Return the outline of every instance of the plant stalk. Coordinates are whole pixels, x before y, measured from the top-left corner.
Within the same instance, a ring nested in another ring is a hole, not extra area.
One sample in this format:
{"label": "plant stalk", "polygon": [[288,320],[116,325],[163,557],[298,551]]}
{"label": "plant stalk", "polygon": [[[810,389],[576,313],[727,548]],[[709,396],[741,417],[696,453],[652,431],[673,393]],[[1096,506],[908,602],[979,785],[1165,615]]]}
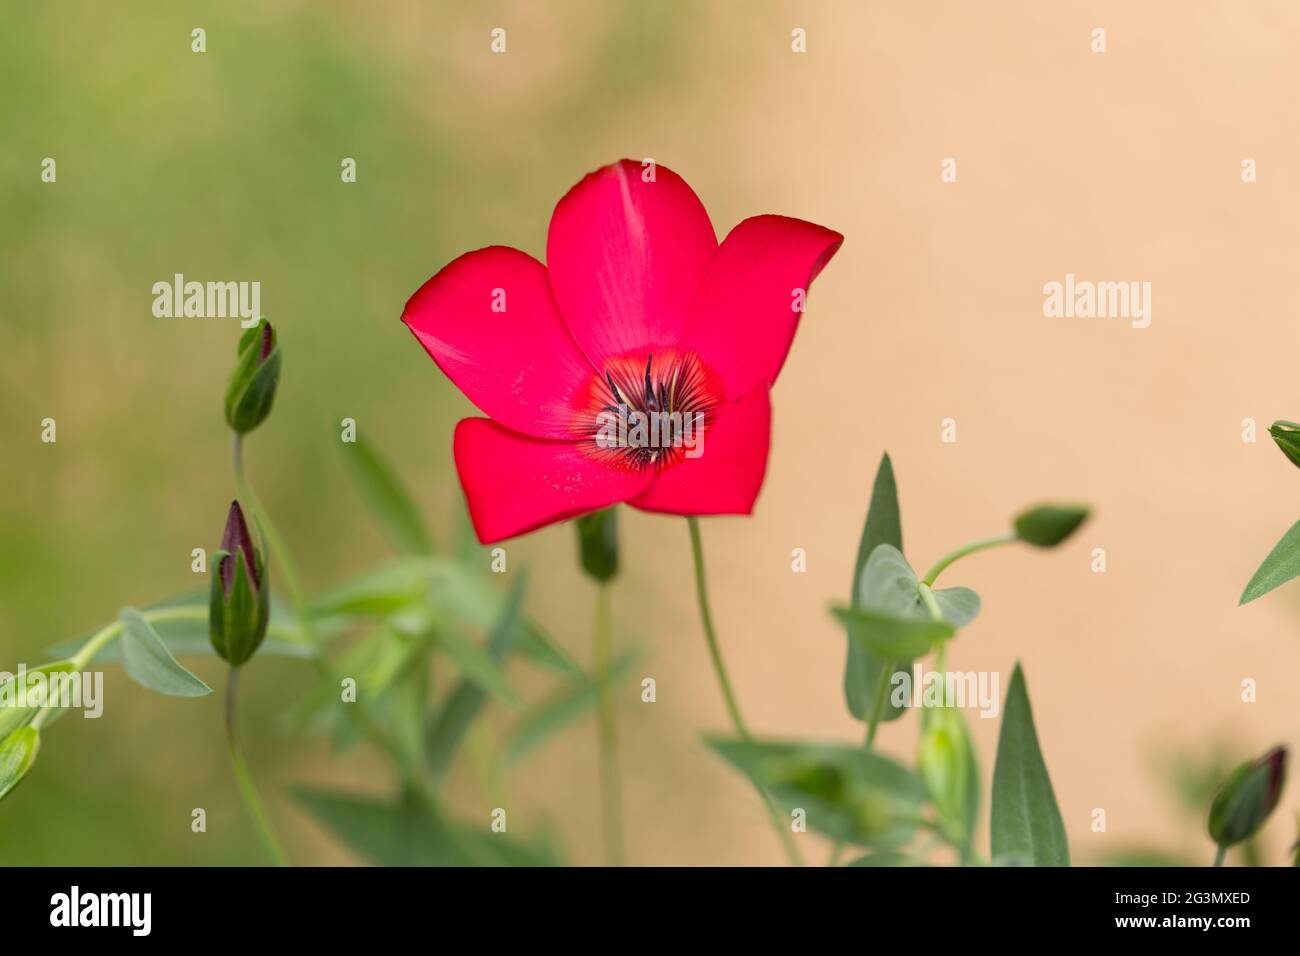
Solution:
{"label": "plant stalk", "polygon": [[961,558],[977,552],[1017,541],[1019,538],[1012,532],[980,540],[957,549],[941,558],[926,574],[920,582],[927,586],[932,586],[939,575],[949,566]]}
{"label": "plant stalk", "polygon": [[[715,674],[734,728],[743,741],[749,742],[753,739],[743,718],[725,666],[711,616],[701,539],[697,517],[687,516],[691,541],[698,606]],[[804,861],[792,833],[785,825],[770,794],[760,786],[755,784],[781,840],[790,864],[796,866],[804,866]]]}
{"label": "plant stalk", "polygon": [[239,667],[232,667],[229,672],[225,698],[226,713],[225,718],[229,757],[243,800],[260,838],[276,866],[287,866],[288,862],[272,829],[269,818],[259,797],[246,761],[238,742],[236,724]]}
{"label": "plant stalk", "polygon": [[610,672],[613,639],[610,585],[606,582],[598,583],[595,609],[594,666],[598,697],[598,734],[600,783],[604,830],[606,865],[615,867],[624,865],[624,847],[621,791],[617,753],[616,711]]}

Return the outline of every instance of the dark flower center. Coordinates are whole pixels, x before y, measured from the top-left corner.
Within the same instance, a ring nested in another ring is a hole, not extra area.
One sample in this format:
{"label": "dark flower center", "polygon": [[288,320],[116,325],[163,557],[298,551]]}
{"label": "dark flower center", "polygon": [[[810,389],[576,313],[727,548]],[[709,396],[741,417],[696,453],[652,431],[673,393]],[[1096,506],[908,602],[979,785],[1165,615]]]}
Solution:
{"label": "dark flower center", "polygon": [[636,354],[608,360],[602,378],[592,382],[588,404],[593,419],[585,423],[584,436],[592,441],[597,455],[614,457],[633,469],[663,468],[703,453],[705,431],[720,402],[721,390],[715,377],[694,354],[665,351],[645,355],[643,360]]}

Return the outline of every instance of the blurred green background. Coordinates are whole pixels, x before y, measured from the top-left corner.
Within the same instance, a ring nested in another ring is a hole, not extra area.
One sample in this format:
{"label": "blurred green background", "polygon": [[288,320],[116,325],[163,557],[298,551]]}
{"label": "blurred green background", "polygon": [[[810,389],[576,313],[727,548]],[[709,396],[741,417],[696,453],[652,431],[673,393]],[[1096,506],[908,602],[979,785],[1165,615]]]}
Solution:
{"label": "blurred green background", "polygon": [[[263,312],[278,327],[287,357],[274,415],[248,442],[249,473],[296,552],[309,588],[317,589],[384,556],[386,549],[349,484],[338,453],[339,420],[353,417],[414,488],[441,542],[454,536],[460,503],[449,456],[451,426],[468,409],[397,320],[407,296],[441,265],[468,248],[506,242],[541,256],[550,207],[579,174],[616,156],[556,161],[645,95],[663,95],[677,23],[671,12],[640,3],[574,5],[590,30],[579,49],[549,54],[563,92],[538,108],[517,55],[488,59],[488,30],[506,17],[509,49],[563,35],[528,4],[136,3],[112,7],[91,0],[6,3],[0,42],[1,189],[0,284],[5,336],[1,437],[0,662],[43,662],[48,646],[107,622],[124,604],[143,604],[202,583],[189,569],[192,547],[215,548],[233,489],[221,399],[240,331],[234,319],[155,319],[150,287],[180,271],[193,280],[260,280]],[[107,715],[97,722],[68,717],[46,735],[38,766],[0,814],[0,859],[7,863],[222,863],[261,859],[228,777],[216,698],[195,702],[153,697],[108,668]],[[277,786],[315,772],[367,784],[367,756],[353,751],[338,761],[278,733],[278,716],[312,684],[304,665],[260,658],[242,701],[250,757],[278,813]],[[189,835],[189,808],[203,806],[213,822],[207,839]],[[34,441],[46,416],[57,420],[57,444]],[[215,687],[222,672],[210,660],[193,665]],[[344,156],[357,161],[357,183],[339,180]],[[207,53],[191,52],[192,28],[206,29]],[[43,158],[57,161],[57,183],[40,182]],[[308,846],[305,856],[332,859],[329,848]]]}

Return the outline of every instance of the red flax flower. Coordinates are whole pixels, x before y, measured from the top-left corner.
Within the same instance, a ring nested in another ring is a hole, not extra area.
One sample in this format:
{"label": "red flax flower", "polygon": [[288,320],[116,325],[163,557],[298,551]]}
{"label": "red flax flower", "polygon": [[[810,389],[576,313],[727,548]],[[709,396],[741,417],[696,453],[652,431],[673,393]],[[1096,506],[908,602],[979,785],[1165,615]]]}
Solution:
{"label": "red flax flower", "polygon": [[[560,200],[550,220],[545,265],[517,249],[493,246],[459,256],[429,280],[407,302],[402,318],[435,362],[488,418],[465,418],[455,430],[454,458],[479,540],[491,543],[622,502],[646,511],[685,515],[750,514],[764,478],[770,435],[769,391],[788,353],[809,285],[841,245],[842,235],[812,223],[770,214],[745,219],[719,245],[707,212],[686,181],[664,167],[624,160],[587,175]],[[677,412],[703,429],[685,443],[679,426],[612,444],[599,435],[603,416],[621,410],[645,415]]]}

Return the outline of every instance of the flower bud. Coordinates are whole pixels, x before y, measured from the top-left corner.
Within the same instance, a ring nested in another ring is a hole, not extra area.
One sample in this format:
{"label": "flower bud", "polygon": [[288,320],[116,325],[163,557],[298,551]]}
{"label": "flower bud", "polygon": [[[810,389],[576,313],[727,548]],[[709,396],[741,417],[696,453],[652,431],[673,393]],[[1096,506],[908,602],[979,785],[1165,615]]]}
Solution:
{"label": "flower bud", "polygon": [[31,726],[24,726],[13,731],[0,741],[0,799],[2,799],[17,786],[33,764],[39,751],[40,737],[39,730]]}
{"label": "flower bud", "polygon": [[1279,419],[1270,426],[1269,433],[1279,448],[1294,465],[1300,468],[1300,424]]}
{"label": "flower bud", "polygon": [[269,621],[269,589],[267,585],[266,566],[251,535],[238,502],[232,501],[220,549],[216,552],[212,573],[210,609],[210,637],[214,651],[233,667],[238,667],[251,658],[265,637]]}
{"label": "flower bud", "polygon": [[973,751],[965,723],[959,710],[950,706],[924,709],[921,741],[918,756],[918,769],[937,812],[944,835],[959,847],[968,846],[973,834],[979,791]]}
{"label": "flower bud", "polygon": [[269,322],[262,318],[257,326],[247,330],[239,341],[237,362],[230,379],[225,398],[225,417],[230,429],[242,435],[256,428],[270,413],[280,373],[281,360],[277,335]]}
{"label": "flower bud", "polygon": [[1255,835],[1278,804],[1285,780],[1286,748],[1278,746],[1257,760],[1245,762],[1231,773],[1214,798],[1209,815],[1208,828],[1211,838],[1221,847],[1226,848],[1250,838]]}
{"label": "flower bud", "polygon": [[608,508],[580,517],[575,523],[577,529],[581,564],[587,575],[599,582],[605,582],[617,576],[619,565],[617,525],[617,517],[615,508]]}
{"label": "flower bud", "polygon": [[1015,518],[1014,528],[1019,539],[1037,547],[1054,547],[1069,538],[1089,516],[1089,508],[1079,505],[1042,505],[1023,512]]}

